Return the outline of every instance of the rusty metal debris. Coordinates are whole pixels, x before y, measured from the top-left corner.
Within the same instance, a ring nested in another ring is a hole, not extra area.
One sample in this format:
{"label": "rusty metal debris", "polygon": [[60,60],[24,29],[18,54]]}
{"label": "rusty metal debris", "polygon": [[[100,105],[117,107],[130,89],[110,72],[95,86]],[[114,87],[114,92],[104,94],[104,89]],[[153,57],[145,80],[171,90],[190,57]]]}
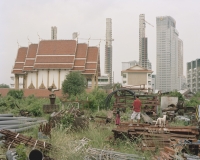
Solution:
{"label": "rusty metal debris", "polygon": [[35,139],[34,138],[25,136],[21,134],[12,132],[8,130],[0,130],[0,133],[4,135],[5,142],[4,143],[7,148],[15,147],[21,143],[23,143],[28,146],[37,148],[43,151],[49,151],[54,147],[51,144],[46,142]]}

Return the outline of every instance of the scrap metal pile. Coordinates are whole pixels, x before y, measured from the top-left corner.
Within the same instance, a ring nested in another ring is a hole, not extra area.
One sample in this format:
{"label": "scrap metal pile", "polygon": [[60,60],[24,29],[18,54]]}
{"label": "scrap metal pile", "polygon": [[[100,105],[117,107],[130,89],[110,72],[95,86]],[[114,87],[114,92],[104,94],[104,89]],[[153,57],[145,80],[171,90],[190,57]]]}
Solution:
{"label": "scrap metal pile", "polygon": [[25,136],[21,134],[17,133],[7,130],[0,130],[0,133],[4,135],[4,141],[5,139],[4,143],[7,148],[14,147],[15,147],[21,143],[22,143],[28,146],[35,148],[37,148],[44,151],[48,151],[52,149],[53,148],[51,144],[43,141],[38,140],[34,138]]}
{"label": "scrap metal pile", "polygon": [[[197,154],[199,151],[199,145],[193,143],[198,141],[197,138],[199,135],[199,128],[196,126],[189,126],[179,127],[175,126],[158,127],[154,125],[146,124],[140,124],[138,127],[137,124],[133,124],[133,126],[129,126],[129,123],[125,122],[123,123],[122,123],[116,128],[112,130],[114,134],[115,139],[118,138],[124,139],[124,136],[128,137],[132,140],[137,140],[141,142],[139,143],[138,144],[138,149],[144,151],[144,150],[155,151],[159,148],[160,152],[160,156],[157,156],[157,159],[164,157],[167,159],[169,158],[169,155],[173,158],[172,159],[176,157],[178,152],[184,151],[185,147],[178,145],[182,141],[188,140],[186,141],[191,143],[187,145],[190,146],[190,151],[192,152],[196,152],[193,154]],[[166,150],[170,150],[171,147],[171,150],[178,150],[173,154],[165,153]]]}

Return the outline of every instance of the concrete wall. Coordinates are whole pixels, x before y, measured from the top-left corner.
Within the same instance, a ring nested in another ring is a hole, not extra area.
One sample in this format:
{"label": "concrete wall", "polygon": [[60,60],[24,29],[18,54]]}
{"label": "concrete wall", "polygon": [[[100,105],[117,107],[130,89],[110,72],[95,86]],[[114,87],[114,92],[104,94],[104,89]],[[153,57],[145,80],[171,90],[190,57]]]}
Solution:
{"label": "concrete wall", "polygon": [[49,85],[50,87],[53,83],[53,80],[55,85],[57,89],[58,87],[58,82],[59,76],[58,78],[59,74],[59,70],[49,70]]}
{"label": "concrete wall", "polygon": [[47,82],[47,78],[48,72],[47,70],[38,70],[38,89],[42,83],[42,79],[43,81],[43,82],[46,88],[48,88]]}
{"label": "concrete wall", "polygon": [[128,73],[128,78],[127,85],[134,85],[132,86],[137,85],[143,84],[147,85],[147,80],[148,76],[147,78],[147,73]]}

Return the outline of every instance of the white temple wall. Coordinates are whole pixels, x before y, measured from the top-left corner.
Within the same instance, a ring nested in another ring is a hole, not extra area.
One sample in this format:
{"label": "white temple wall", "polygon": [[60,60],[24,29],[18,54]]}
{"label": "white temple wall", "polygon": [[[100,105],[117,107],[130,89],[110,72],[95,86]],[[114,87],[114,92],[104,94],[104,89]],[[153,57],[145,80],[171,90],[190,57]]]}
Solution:
{"label": "white temple wall", "polygon": [[69,74],[69,70],[60,70],[60,88],[62,88],[62,84],[65,79],[67,74]]}
{"label": "white temple wall", "polygon": [[28,72],[27,77],[27,89],[30,85],[32,80],[32,82],[35,88],[36,88],[36,72],[34,72],[30,73],[32,72]]}
{"label": "white temple wall", "polygon": [[49,70],[49,85],[50,87],[53,83],[53,80],[56,87],[57,89],[58,87],[58,81],[59,77],[58,79],[59,74],[59,70]]}
{"label": "white temple wall", "polygon": [[43,85],[44,83],[45,88],[48,88],[47,82],[47,78],[48,72],[47,70],[38,70],[38,90],[41,84],[42,84],[42,79],[43,81]]}

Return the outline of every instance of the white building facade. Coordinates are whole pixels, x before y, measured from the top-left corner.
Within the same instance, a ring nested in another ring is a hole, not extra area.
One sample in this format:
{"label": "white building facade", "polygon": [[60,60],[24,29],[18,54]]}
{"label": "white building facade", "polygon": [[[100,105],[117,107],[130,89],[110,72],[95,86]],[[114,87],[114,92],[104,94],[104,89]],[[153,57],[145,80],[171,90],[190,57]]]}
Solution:
{"label": "white building facade", "polygon": [[176,22],[173,18],[169,16],[164,16],[166,17],[158,17],[156,18],[157,28],[157,53],[156,80],[156,88],[161,91],[164,92],[176,90],[180,90],[180,79],[183,75],[182,70],[181,72],[180,68],[183,68],[183,58],[181,58],[180,55],[183,57],[183,45],[182,41],[178,38],[179,34],[177,30],[176,29]]}

